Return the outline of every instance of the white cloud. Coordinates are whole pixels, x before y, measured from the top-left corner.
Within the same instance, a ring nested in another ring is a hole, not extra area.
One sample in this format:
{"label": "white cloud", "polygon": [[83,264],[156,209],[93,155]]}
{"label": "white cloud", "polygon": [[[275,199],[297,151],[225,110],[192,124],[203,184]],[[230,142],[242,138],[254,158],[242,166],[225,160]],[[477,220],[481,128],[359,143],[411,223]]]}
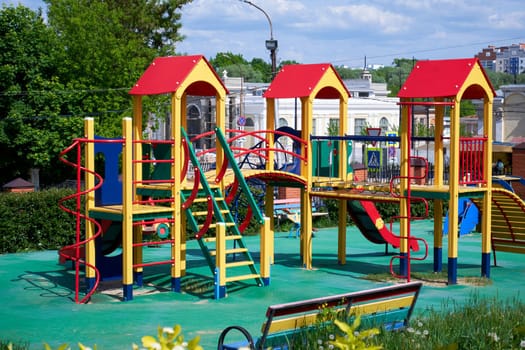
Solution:
{"label": "white cloud", "polygon": [[332,16],[328,19],[333,23],[334,18],[341,28],[350,28],[362,25],[366,25],[368,30],[375,31],[378,29],[383,33],[390,34],[402,32],[408,29],[412,19],[407,16],[373,6],[369,5],[349,5],[345,6],[336,6],[329,8],[329,11]]}
{"label": "white cloud", "polygon": [[[274,38],[279,41],[278,60],[294,60],[305,63],[330,62],[352,66],[361,65],[365,54],[371,64],[390,64],[394,58],[413,57],[420,59],[471,57],[488,45],[502,46],[525,41],[525,13],[522,0],[370,0],[359,2],[354,0],[248,0],[264,10],[272,19]],[[213,57],[219,52],[229,51],[250,60],[255,57],[269,61],[269,54],[265,47],[265,42],[269,37],[268,21],[260,10],[242,0],[195,0],[182,8],[182,33],[187,38],[181,43],[177,43],[177,52],[191,54],[203,54],[207,57]],[[34,9],[45,5],[42,0],[0,0],[5,4],[21,3]]]}
{"label": "white cloud", "polygon": [[393,4],[395,7],[399,6],[414,10],[428,9],[445,8],[452,11],[452,10],[464,7],[465,3],[463,0],[420,0],[416,1],[412,0],[395,0]]}
{"label": "white cloud", "polygon": [[488,17],[488,21],[489,25],[496,29],[523,29],[525,26],[525,12],[521,11],[509,13],[499,13],[493,14]]}

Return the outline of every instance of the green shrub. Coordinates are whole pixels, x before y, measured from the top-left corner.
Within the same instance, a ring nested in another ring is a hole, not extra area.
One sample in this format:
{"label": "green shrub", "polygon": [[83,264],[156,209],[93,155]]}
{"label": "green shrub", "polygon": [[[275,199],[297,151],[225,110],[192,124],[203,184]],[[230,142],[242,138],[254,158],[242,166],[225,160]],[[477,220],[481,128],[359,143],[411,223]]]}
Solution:
{"label": "green shrub", "polygon": [[29,343],[21,342],[13,342],[4,340],[0,340],[0,350],[25,350],[29,349]]}
{"label": "green shrub", "polygon": [[[21,193],[0,193],[0,216],[2,220],[0,227],[0,253],[9,253],[34,250],[58,249],[68,244],[74,243],[75,237],[75,217],[60,209],[58,205],[59,200],[74,192],[69,189],[51,189],[37,192]],[[75,200],[65,203],[68,208],[75,208]]]}

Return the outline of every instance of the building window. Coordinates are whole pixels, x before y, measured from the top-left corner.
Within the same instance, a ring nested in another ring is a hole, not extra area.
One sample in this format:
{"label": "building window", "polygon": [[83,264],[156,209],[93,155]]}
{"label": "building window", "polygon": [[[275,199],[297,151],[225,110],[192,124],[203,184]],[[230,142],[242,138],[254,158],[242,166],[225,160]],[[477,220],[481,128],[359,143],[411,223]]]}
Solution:
{"label": "building window", "polygon": [[279,128],[282,127],[288,126],[288,123],[286,119],[284,118],[279,118],[278,122],[278,126]]}
{"label": "building window", "polygon": [[252,118],[250,117],[248,117],[246,118],[245,127],[252,127],[253,129],[254,125],[254,122]]}
{"label": "building window", "polygon": [[381,133],[382,135],[386,135],[387,130],[388,132],[389,126],[389,122],[387,118],[386,117],[382,117],[380,120],[379,126],[381,129]]}
{"label": "building window", "polygon": [[328,130],[328,134],[332,136],[336,136],[339,135],[339,120],[337,119],[329,119]]}
{"label": "building window", "polygon": [[192,105],[188,107],[187,111],[188,119],[193,119],[193,120],[202,118],[201,117],[201,114],[199,109],[197,106],[193,105]]}
{"label": "building window", "polygon": [[364,135],[364,134],[366,130],[366,119],[364,118],[356,118],[355,121],[354,130],[354,134],[357,135]]}

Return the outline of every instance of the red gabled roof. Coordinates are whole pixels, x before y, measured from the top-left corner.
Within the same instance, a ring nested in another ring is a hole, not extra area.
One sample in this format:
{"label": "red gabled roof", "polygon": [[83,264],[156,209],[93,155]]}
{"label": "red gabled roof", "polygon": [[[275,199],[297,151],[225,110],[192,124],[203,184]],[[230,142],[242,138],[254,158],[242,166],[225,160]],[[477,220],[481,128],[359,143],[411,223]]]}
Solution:
{"label": "red gabled roof", "polygon": [[[477,65],[481,68],[482,72],[492,91],[493,96],[496,95],[491,83],[477,58],[469,58],[467,59],[459,59],[437,60],[418,61],[398,93],[398,97],[403,98],[420,98],[447,97],[456,96],[473,68]],[[467,91],[463,97],[469,99],[484,98],[484,91],[480,88],[472,88]]]}
{"label": "red gabled roof", "polygon": [[4,188],[30,188],[34,187],[34,184],[21,178],[17,178],[7,183],[2,186]]}
{"label": "red gabled roof", "polygon": [[[132,95],[154,95],[159,94],[172,93],[176,91],[188,76],[200,60],[204,60],[217,80],[221,82],[226,92],[228,91],[224,86],[221,80],[205,58],[201,55],[195,55],[193,56],[173,56],[156,58],[150,65],[129,92]],[[187,93],[191,95],[204,96],[215,96],[216,92],[213,86],[203,81],[195,83],[188,87]]]}
{"label": "red gabled roof", "polygon": [[[306,97],[310,95],[320,81],[323,76],[329,69],[333,70],[347,94],[350,95],[344,84],[331,64],[325,63],[323,64],[296,64],[284,66],[274,79],[264,95],[265,98],[285,98]],[[335,99],[340,97],[339,93],[336,89],[325,88],[318,92],[316,98],[331,99]]]}

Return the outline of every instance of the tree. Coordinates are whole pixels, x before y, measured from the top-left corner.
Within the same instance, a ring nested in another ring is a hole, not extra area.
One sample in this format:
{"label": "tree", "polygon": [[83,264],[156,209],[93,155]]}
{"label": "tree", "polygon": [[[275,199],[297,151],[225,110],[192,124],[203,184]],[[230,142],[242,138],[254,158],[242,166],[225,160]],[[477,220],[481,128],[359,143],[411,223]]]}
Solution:
{"label": "tree", "polygon": [[50,178],[55,176],[60,166],[52,166],[52,158],[56,159],[59,149],[62,148],[64,138],[72,134],[64,129],[72,122],[70,120],[58,121],[57,117],[61,111],[64,99],[63,95],[54,91],[64,91],[64,87],[60,82],[60,67],[64,58],[64,51],[58,37],[44,22],[41,14],[22,6],[12,7],[2,7],[0,14],[0,92],[0,154],[0,166],[3,170],[0,175],[0,181],[4,183],[18,176],[27,178],[30,168],[40,168],[49,173]]}
{"label": "tree", "polygon": [[415,58],[410,59],[404,58],[396,58],[393,62],[393,66],[382,67],[378,69],[373,72],[373,77],[374,81],[387,83],[387,88],[390,92],[390,96],[397,96],[398,93],[401,87],[412,70],[415,62],[417,62]]}
{"label": "tree", "polygon": [[224,71],[226,71],[229,77],[243,77],[246,82],[271,82],[271,66],[263,61],[262,59],[253,59],[250,63],[240,54],[234,54],[230,52],[222,52],[216,54],[216,56],[210,59],[210,63],[221,77]]}
{"label": "tree", "polygon": [[[253,58],[250,64],[253,68],[261,74],[262,78],[263,79],[259,81],[266,82],[271,82],[273,77],[272,76],[272,67],[270,63],[268,63],[262,59],[258,58]],[[282,65],[279,66],[282,67]],[[279,67],[278,70],[280,69]]]}
{"label": "tree", "polygon": [[218,71],[222,67],[233,65],[244,65],[248,64],[248,63],[241,54],[234,54],[230,52],[218,52],[214,58],[210,58],[210,64]]}
{"label": "tree", "polygon": [[336,66],[334,67],[340,76],[342,80],[349,79],[359,79],[362,71],[361,69],[354,69],[343,66]]}
{"label": "tree", "polygon": [[146,46],[155,50],[157,54],[163,56],[176,54],[176,44],[185,38],[180,34],[181,25],[180,21],[181,17],[180,11],[183,6],[193,1],[191,0],[165,0],[161,1],[151,0],[112,0],[108,2],[108,6],[111,11],[121,12],[121,21],[127,34],[135,34],[141,37]]}
{"label": "tree", "polygon": [[488,70],[486,70],[486,73],[494,88],[494,89],[498,89],[502,85],[513,84],[514,82],[514,76],[510,74]]}
{"label": "tree", "polygon": [[[49,23],[65,45],[67,57],[64,65],[63,78],[67,83],[68,90],[75,92],[70,105],[70,113],[81,116],[91,115],[97,118],[96,133],[108,137],[120,136],[120,118],[131,115],[131,99],[128,94],[129,89],[155,57],[164,55],[175,54],[175,44],[183,39],[179,32],[180,26],[180,15],[177,11],[192,0],[111,0],[107,1],[75,0],[45,0],[48,5],[48,13]],[[158,111],[159,103],[144,104],[144,112]]]}
{"label": "tree", "polygon": [[[112,137],[121,135],[120,122],[122,116],[131,116],[131,99],[127,92],[156,55],[175,54],[175,44],[183,39],[179,32],[181,26],[179,9],[192,0],[111,0],[102,2],[87,0],[45,0],[48,9],[46,25],[40,12],[36,13],[25,7],[4,7],[0,14],[0,74],[0,136],[1,168],[6,170],[0,176],[4,182],[15,176],[24,176],[31,167],[41,168],[42,182],[47,184],[61,182],[67,175],[57,158],[60,151],[70,144],[73,138],[83,133],[82,119],[87,116],[97,117],[96,134]],[[158,109],[160,104],[153,102],[144,106],[145,112]]]}

